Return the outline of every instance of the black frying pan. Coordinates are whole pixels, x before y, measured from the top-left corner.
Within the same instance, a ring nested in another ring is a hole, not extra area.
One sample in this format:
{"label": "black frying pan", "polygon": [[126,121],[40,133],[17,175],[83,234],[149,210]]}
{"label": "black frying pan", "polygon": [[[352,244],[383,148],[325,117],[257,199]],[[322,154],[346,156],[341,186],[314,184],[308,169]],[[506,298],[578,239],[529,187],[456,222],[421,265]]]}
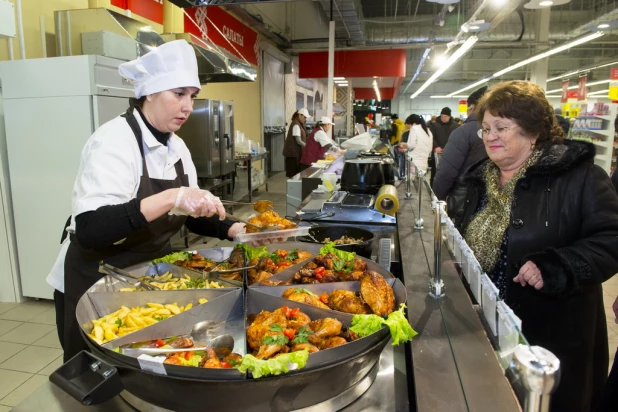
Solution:
{"label": "black frying pan", "polygon": [[314,239],[308,236],[296,238],[300,241],[315,243],[316,240],[319,243],[323,243],[324,239],[328,238],[332,241],[340,239],[343,235],[357,239],[363,239],[362,242],[355,244],[337,245],[336,247],[341,250],[355,253],[362,257],[371,258],[371,243],[374,237],[373,233],[367,230],[354,227],[342,226],[317,226],[309,230],[309,233]]}

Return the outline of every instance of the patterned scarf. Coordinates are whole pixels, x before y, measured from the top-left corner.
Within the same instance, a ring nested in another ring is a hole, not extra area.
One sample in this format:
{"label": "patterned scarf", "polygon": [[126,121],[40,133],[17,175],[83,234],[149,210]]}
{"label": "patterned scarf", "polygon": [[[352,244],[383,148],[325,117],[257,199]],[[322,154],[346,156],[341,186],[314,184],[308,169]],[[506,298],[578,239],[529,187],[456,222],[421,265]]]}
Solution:
{"label": "patterned scarf", "polygon": [[514,200],[514,190],[518,180],[524,176],[527,169],[538,161],[542,154],[542,150],[535,150],[520,170],[501,188],[500,183],[500,170],[492,161],[488,162],[484,171],[484,178],[486,186],[487,205],[474,216],[466,231],[465,239],[475,255],[482,268],[486,273],[490,273],[499,261],[501,244],[504,234],[510,223],[511,208]]}

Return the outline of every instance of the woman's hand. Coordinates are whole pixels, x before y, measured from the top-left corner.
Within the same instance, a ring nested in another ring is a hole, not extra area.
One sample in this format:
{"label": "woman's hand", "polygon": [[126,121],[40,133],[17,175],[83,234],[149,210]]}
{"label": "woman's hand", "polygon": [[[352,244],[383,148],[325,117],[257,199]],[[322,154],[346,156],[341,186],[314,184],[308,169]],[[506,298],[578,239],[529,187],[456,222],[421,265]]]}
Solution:
{"label": "woman's hand", "polygon": [[521,268],[517,276],[512,280],[515,282],[519,282],[523,286],[529,285],[534,287],[536,290],[540,290],[544,284],[541,273],[537,266],[532,262],[528,260]]}
{"label": "woman's hand", "polygon": [[170,210],[169,214],[176,215],[187,215],[193,217],[209,217],[218,214],[221,220],[225,219],[226,212],[219,198],[213,195],[208,191],[195,188],[181,187],[178,192],[174,207]]}
{"label": "woman's hand", "polygon": [[400,152],[402,150],[407,150],[408,148],[408,143],[406,142],[403,142],[399,143]]}

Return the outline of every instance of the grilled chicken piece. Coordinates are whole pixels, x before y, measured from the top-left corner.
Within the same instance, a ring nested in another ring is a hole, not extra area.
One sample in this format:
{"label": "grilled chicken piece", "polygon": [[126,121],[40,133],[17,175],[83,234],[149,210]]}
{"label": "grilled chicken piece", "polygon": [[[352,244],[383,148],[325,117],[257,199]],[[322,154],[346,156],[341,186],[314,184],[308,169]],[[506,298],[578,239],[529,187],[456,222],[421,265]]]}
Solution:
{"label": "grilled chicken piece", "polygon": [[304,326],[308,325],[311,321],[310,317],[304,313],[299,311],[295,316],[294,318],[290,319],[288,319],[288,327],[293,329],[297,331]]}
{"label": "grilled chicken piece", "polygon": [[205,368],[221,368],[221,362],[219,358],[213,348],[210,348],[206,350],[206,354],[204,358],[202,360],[203,364],[199,366]]}
{"label": "grilled chicken piece", "polygon": [[301,344],[296,344],[292,346],[291,350],[292,352],[297,351],[305,350],[306,349],[311,354],[319,351],[318,347],[312,344],[308,343],[299,343]]}
{"label": "grilled chicken piece", "polygon": [[172,355],[165,359],[166,360],[162,363],[167,364],[178,365],[182,366],[182,363],[177,355]]}
{"label": "grilled chicken piece", "polygon": [[334,264],[333,260],[335,257],[333,254],[329,253],[325,255],[320,255],[316,256],[315,261],[318,266],[322,266],[326,268],[327,269],[332,270],[334,266]]}
{"label": "grilled chicken piece", "polygon": [[283,298],[288,299],[293,301],[307,304],[325,309],[330,309],[328,306],[321,302],[318,296],[305,293],[306,292],[300,292],[298,293],[294,291],[299,289],[297,288],[290,288],[285,291],[282,296]]}
{"label": "grilled chicken piece", "polygon": [[[315,262],[311,261],[313,262],[309,262],[303,266],[303,269],[307,269],[312,270],[317,268],[318,266]],[[316,259],[317,261],[317,256]]]}
{"label": "grilled chicken piece", "polygon": [[286,317],[281,308],[280,308],[272,312],[263,311],[258,314],[255,319],[247,329],[247,341],[252,350],[258,350],[262,344],[263,339],[270,330],[271,325],[276,324],[280,325],[284,330],[287,326],[288,322]]}
{"label": "grilled chicken piece", "polygon": [[343,339],[345,338],[338,336],[334,336],[336,337],[331,337],[318,342],[318,347],[322,350],[336,347],[347,343],[346,339]]}
{"label": "grilled chicken piece", "polygon": [[231,268],[237,268],[244,267],[244,262],[245,260],[244,253],[243,249],[239,248],[234,248],[229,258],[228,257],[228,261],[230,264]]}
{"label": "grilled chicken piece", "polygon": [[358,334],[353,331],[349,329],[345,330],[347,331],[341,333],[339,336],[344,338],[346,341],[351,342],[352,342],[359,339],[359,338]]}
{"label": "grilled chicken piece", "polygon": [[232,353],[223,358],[224,363],[225,362],[232,363],[237,363],[241,361],[242,360],[242,356],[240,354],[234,353]]}
{"label": "grilled chicken piece", "polygon": [[184,337],[180,337],[169,342],[166,344],[168,345],[175,349],[186,348],[190,348],[194,346],[192,339]]}
{"label": "grilled chicken piece", "polygon": [[339,276],[341,282],[342,281],[359,281],[361,276],[365,273],[361,271],[352,271],[347,274],[343,274]]}
{"label": "grilled chicken piece", "polygon": [[262,287],[263,286],[277,286],[283,283],[280,282],[282,281],[272,281],[267,279],[261,282]]}
{"label": "grilled chicken piece", "polygon": [[319,343],[320,341],[329,337],[336,336],[340,334],[342,329],[342,324],[339,320],[332,318],[324,318],[311,322],[309,325],[309,329],[311,329],[314,333],[308,336],[309,341],[314,344]]}
{"label": "grilled chicken piece", "polygon": [[358,271],[363,272],[366,270],[367,266],[367,265],[364,261],[359,258],[354,258],[354,264],[352,270],[353,271]]}
{"label": "grilled chicken piece", "polygon": [[238,281],[242,281],[242,272],[232,272],[234,273],[224,274],[219,274],[219,277],[230,280]]}
{"label": "grilled chicken piece", "polygon": [[297,254],[297,259],[292,262],[295,264],[300,263],[300,262],[310,258],[313,257],[313,254],[309,252],[305,251],[298,251]]}
{"label": "grilled chicken piece", "polygon": [[252,280],[250,277],[250,284],[261,282],[273,276],[273,274],[265,271],[260,271]]}
{"label": "grilled chicken piece", "polygon": [[329,296],[328,305],[331,309],[343,312],[355,314],[372,314],[371,308],[364,303],[361,298],[357,296],[355,292],[347,290],[334,290]]}
{"label": "grilled chicken piece", "polygon": [[374,314],[381,316],[390,314],[395,308],[395,299],[393,289],[384,279],[381,275],[373,271],[368,271],[360,278],[360,289],[362,298],[370,307]]}
{"label": "grilled chicken piece", "polygon": [[272,357],[276,354],[282,351],[282,349],[287,348],[285,345],[272,344],[272,345],[261,345],[255,357],[259,359],[267,359]]}

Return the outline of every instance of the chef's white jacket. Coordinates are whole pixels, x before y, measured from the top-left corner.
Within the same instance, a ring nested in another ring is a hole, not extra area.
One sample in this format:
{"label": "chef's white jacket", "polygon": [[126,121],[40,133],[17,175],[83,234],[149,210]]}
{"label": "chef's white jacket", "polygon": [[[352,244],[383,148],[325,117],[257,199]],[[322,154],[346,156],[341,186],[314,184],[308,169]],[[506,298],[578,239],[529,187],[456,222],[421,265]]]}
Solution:
{"label": "chef's white jacket", "polygon": [[[142,157],[135,137],[125,118],[119,116],[100,126],[88,140],[82,152],[78,173],[74,184],[72,196],[72,221],[67,230],[70,234],[75,232],[75,216],[85,212],[97,210],[100,206],[123,204],[136,197],[143,170]],[[189,151],[182,139],[175,134],[171,135],[166,145],[161,144],[153,135],[135,109],[133,115],[137,121],[142,132],[144,154],[150,178],[172,180],[176,178],[175,164],[180,158],[183,163],[184,171],[188,175],[190,187],[198,188],[196,170]],[[46,279],[47,283],[57,290],[64,292],[64,260],[70,241],[67,237],[52,269]]]}
{"label": "chef's white jacket", "polygon": [[417,168],[426,172],[428,168],[428,159],[432,151],[433,139],[431,131],[425,132],[421,125],[414,124],[409,131],[408,143],[409,157]]}

